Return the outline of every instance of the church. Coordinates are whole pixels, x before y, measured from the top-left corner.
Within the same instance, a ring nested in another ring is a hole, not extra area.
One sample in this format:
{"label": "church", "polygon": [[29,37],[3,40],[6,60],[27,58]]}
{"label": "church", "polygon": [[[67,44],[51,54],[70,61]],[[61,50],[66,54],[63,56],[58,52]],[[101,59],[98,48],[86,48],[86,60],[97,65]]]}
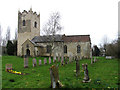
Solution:
{"label": "church", "polygon": [[[38,13],[32,11],[32,9],[31,9],[28,11],[24,10],[23,12],[18,11],[18,35],[17,52],[17,56],[22,56],[26,55],[34,57],[39,56],[49,56],[50,54],[51,48],[52,46],[49,40],[52,36],[46,37],[48,36],[40,36],[40,14],[36,14]],[[68,56],[79,56],[83,58],[90,58],[91,46],[91,42],[90,35],[67,35],[63,34],[65,35],[55,35],[55,39],[54,46],[55,48],[52,50],[51,55],[52,56],[59,56],[57,55],[63,56],[61,55]]]}

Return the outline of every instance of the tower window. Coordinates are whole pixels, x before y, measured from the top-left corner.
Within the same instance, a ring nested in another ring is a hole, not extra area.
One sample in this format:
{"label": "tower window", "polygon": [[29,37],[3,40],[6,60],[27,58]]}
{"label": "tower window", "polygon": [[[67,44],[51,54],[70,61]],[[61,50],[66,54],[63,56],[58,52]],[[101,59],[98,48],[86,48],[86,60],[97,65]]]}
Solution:
{"label": "tower window", "polygon": [[77,47],[77,53],[80,53],[80,49],[81,49],[79,44]]}
{"label": "tower window", "polygon": [[67,46],[65,44],[64,49],[64,53],[67,53]]}
{"label": "tower window", "polygon": [[25,26],[26,22],[25,24],[25,20],[23,20],[23,26]]}
{"label": "tower window", "polygon": [[35,22],[34,25],[35,28],[37,28],[37,22]]}

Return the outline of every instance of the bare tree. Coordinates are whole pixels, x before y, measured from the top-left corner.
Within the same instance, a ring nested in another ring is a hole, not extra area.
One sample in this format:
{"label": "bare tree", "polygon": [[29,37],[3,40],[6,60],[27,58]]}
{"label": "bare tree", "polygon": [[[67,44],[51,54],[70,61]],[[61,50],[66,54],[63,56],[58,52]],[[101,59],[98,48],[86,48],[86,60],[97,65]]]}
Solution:
{"label": "bare tree", "polygon": [[49,39],[49,42],[51,46],[50,55],[51,57],[52,52],[55,48],[55,35],[59,33],[60,33],[60,32],[62,28],[60,24],[60,23],[59,19],[60,21],[60,15],[57,11],[56,13],[53,13],[48,21],[45,25],[43,29],[43,33],[47,36],[47,39]]}
{"label": "bare tree", "polygon": [[17,28],[15,30],[15,39],[16,41],[18,37]]}
{"label": "bare tree", "polygon": [[10,33],[10,27],[7,28],[6,37],[6,45],[8,41],[9,39],[10,41],[10,36],[11,38]]}
{"label": "bare tree", "polygon": [[105,56],[106,54],[107,45],[109,42],[109,40],[107,36],[105,34],[102,40],[104,41],[102,41],[104,50],[105,52]]}

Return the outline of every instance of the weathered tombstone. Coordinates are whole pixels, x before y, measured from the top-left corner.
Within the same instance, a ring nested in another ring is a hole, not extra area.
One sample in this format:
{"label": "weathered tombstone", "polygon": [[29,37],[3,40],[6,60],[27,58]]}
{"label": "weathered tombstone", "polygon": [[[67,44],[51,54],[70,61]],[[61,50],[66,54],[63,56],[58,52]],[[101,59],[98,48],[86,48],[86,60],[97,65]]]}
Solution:
{"label": "weathered tombstone", "polygon": [[84,77],[83,82],[86,82],[84,83],[89,82],[91,81],[89,77],[87,66],[89,65],[86,64],[82,64],[84,72]]}
{"label": "weathered tombstone", "polygon": [[13,69],[12,66],[12,64],[6,64],[6,69],[7,73],[8,71]]}
{"label": "weathered tombstone", "polygon": [[60,55],[58,53],[58,62],[60,62]]}
{"label": "weathered tombstone", "polygon": [[71,54],[69,57],[69,62],[70,64],[72,57],[71,59]]}
{"label": "weathered tombstone", "polygon": [[51,64],[51,57],[49,57],[49,64]]}
{"label": "weathered tombstone", "polygon": [[56,56],[54,56],[53,59],[53,63],[57,62],[56,61]]}
{"label": "weathered tombstone", "polygon": [[51,84],[52,89],[53,88],[57,88],[62,87],[62,85],[59,80],[59,79],[58,66],[54,65],[53,64],[50,68],[50,72]]}
{"label": "weathered tombstone", "polygon": [[96,58],[94,58],[94,64],[96,62]]}
{"label": "weathered tombstone", "polygon": [[44,60],[44,64],[47,64],[47,61],[45,57]]}
{"label": "weathered tombstone", "polygon": [[76,63],[76,76],[79,76],[80,74],[80,68],[79,61],[76,55],[75,59]]}
{"label": "weathered tombstone", "polygon": [[65,64],[67,64],[67,59],[68,59],[66,55],[65,60]]}
{"label": "weathered tombstone", "polygon": [[28,68],[28,59],[27,55],[25,55],[24,60],[24,68]]}
{"label": "weathered tombstone", "polygon": [[61,65],[65,64],[64,63],[64,57],[62,55],[61,60]]}
{"label": "weathered tombstone", "polygon": [[93,64],[92,52],[92,50],[91,48],[90,54],[91,60],[91,64]]}
{"label": "weathered tombstone", "polygon": [[34,68],[37,64],[35,57],[33,60],[33,66]]}
{"label": "weathered tombstone", "polygon": [[39,66],[42,64],[40,59],[39,62]]}

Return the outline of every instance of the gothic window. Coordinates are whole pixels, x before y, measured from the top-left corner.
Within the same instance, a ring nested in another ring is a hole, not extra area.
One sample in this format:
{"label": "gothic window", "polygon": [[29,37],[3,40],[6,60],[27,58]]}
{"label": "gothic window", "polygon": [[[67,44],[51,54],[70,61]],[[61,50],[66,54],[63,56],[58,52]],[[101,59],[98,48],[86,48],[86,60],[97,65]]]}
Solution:
{"label": "gothic window", "polygon": [[37,22],[34,22],[34,27],[37,28]]}
{"label": "gothic window", "polygon": [[65,44],[64,49],[64,53],[67,53],[67,46]]}
{"label": "gothic window", "polygon": [[77,47],[77,53],[80,53],[80,49],[81,49],[79,44]]}
{"label": "gothic window", "polygon": [[47,53],[50,53],[51,51],[51,45],[47,45]]}
{"label": "gothic window", "polygon": [[23,26],[25,26],[26,22],[25,24],[25,20],[23,20]]}

